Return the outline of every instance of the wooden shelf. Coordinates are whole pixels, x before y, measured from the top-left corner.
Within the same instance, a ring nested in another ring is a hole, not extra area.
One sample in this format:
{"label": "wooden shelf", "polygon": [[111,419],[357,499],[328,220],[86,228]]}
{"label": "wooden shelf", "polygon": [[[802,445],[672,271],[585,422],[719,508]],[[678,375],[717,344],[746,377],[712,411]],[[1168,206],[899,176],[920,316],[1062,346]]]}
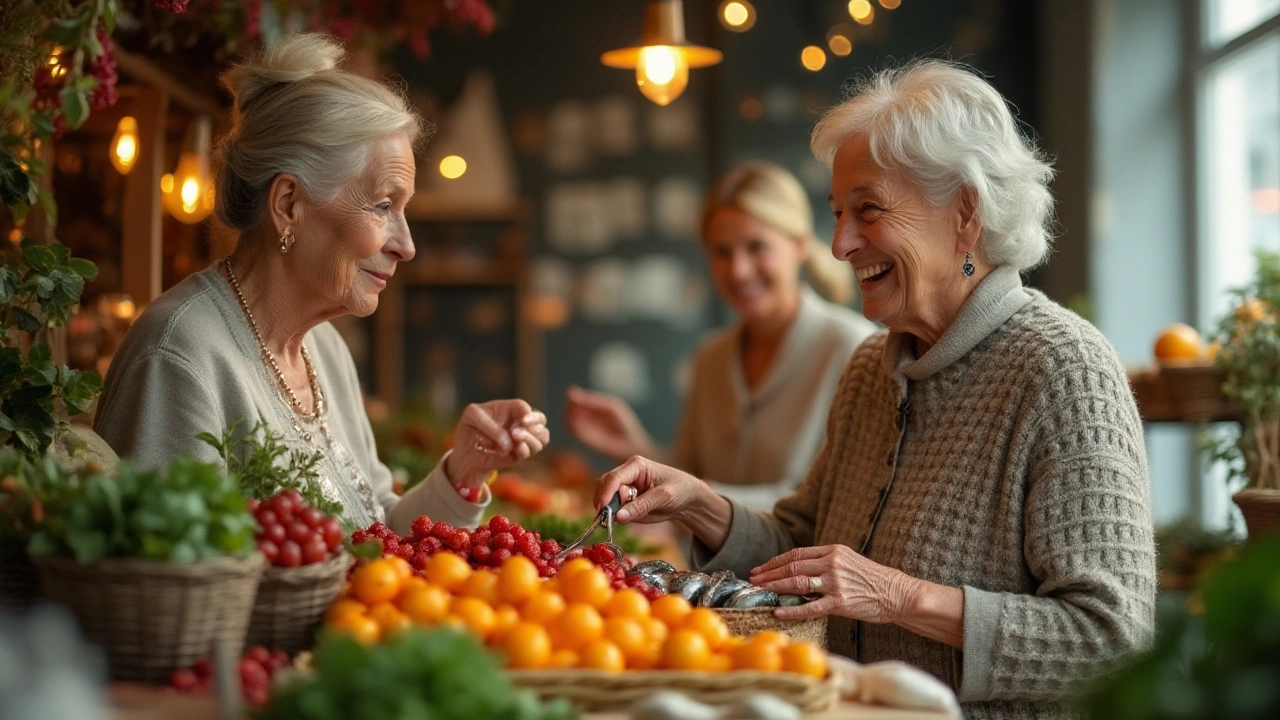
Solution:
{"label": "wooden shelf", "polygon": [[1240,408],[1227,400],[1221,391],[1224,376],[1221,370],[1210,364],[1153,366],[1129,371],[1129,381],[1143,421],[1148,423],[1163,422],[1191,423],[1241,421],[1244,415]]}

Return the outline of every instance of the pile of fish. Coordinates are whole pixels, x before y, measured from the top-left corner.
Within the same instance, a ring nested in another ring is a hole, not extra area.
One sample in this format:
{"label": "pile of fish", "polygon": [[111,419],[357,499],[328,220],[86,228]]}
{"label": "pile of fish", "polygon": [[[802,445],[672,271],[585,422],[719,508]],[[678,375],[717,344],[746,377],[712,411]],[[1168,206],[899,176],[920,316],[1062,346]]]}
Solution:
{"label": "pile of fish", "polygon": [[757,608],[801,605],[808,601],[805,597],[792,595],[779,595],[774,591],[754,586],[750,582],[740,579],[731,571],[723,571],[707,574],[692,572],[678,571],[669,563],[659,560],[639,563],[626,574],[640,576],[648,585],[661,589],[664,593],[681,595],[694,606],[717,608]]}

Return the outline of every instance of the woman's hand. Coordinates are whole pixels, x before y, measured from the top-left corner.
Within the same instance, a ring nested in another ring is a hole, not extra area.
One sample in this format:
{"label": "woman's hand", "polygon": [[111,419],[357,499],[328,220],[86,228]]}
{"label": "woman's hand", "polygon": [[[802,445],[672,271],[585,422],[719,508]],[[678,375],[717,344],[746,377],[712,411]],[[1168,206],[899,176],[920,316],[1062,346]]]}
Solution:
{"label": "woman's hand", "polygon": [[603,507],[621,490],[624,504],[616,517],[621,522],[656,523],[671,520],[686,526],[712,551],[718,551],[723,544],[732,522],[733,511],[729,502],[711,490],[705,482],[679,470],[641,457],[632,457],[622,465],[601,477],[598,481],[594,500],[597,510]]}
{"label": "woman's hand", "polygon": [[653,457],[657,448],[630,406],[623,400],[611,395],[590,391],[571,385],[566,392],[566,423],[572,435],[593,450],[618,462],[634,455]]}
{"label": "woman's hand", "polygon": [[908,614],[918,591],[919,581],[902,572],[871,561],[844,545],[795,548],[752,570],[750,581],[755,585],[790,595],[821,595],[819,599],[798,607],[780,608],[774,614],[781,619],[801,619],[833,614],[871,623],[900,623]]}
{"label": "woman's hand", "polygon": [[455,434],[455,446],[446,461],[445,472],[456,487],[473,488],[483,485],[489,473],[529,457],[541,451],[549,441],[545,415],[532,409],[528,403],[518,398],[468,405],[461,416]]}

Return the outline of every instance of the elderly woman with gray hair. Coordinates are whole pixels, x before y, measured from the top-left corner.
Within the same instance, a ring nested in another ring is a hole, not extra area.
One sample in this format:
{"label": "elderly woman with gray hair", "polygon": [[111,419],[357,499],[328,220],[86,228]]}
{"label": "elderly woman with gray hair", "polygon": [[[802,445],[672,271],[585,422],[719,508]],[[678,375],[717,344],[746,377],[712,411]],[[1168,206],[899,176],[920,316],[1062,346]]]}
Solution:
{"label": "elderly woman with gray hair", "polygon": [[863,313],[889,328],[858,347],[843,373],[828,419],[825,442],[803,484],[769,513],[754,512],[717,495],[695,477],[636,457],[600,479],[598,504],[630,485],[623,497],[637,496],[617,515],[621,521],[676,521],[693,532],[699,569],[731,569],[776,592],[821,596],[807,605],[775,611],[786,619],[828,615],[830,648],[862,662],[902,659],[932,673],[955,688],[969,718],[1048,718],[1065,716],[1064,701],[1089,677],[1147,643],[1153,631],[1156,578],[1147,471],[1141,423],[1122,367],[1112,347],[1092,325],[1021,283],[1019,272],[1042,262],[1049,249],[1051,170],[1020,132],[1003,98],[976,74],[945,62],[926,61],[878,74],[822,119],[813,133],[812,150],[833,169],[830,199],[836,222],[832,253],[854,267],[864,299]]}
{"label": "elderly woman with gray hair", "polygon": [[216,204],[219,219],[238,234],[234,252],[164,293],[134,324],[112,362],[94,428],[117,452],[146,466],[162,464],[185,452],[215,462],[215,450],[196,439],[197,432],[218,432],[237,421],[263,419],[293,447],[321,454],[320,483],[326,496],[343,504],[345,519],[363,527],[384,519],[396,532],[407,533],[412,520],[423,513],[457,526],[475,526],[488,502],[484,479],[494,470],[540,451],[548,440],[545,417],[521,400],[500,400],[466,407],[457,427],[456,446],[419,485],[397,498],[389,469],[379,461],[350,351],[329,320],[346,314],[371,315],[398,264],[413,259],[415,250],[404,213],[415,186],[414,143],[422,133],[421,122],[401,94],[380,83],[340,69],[343,47],[325,35],[299,34],[284,38],[259,58],[228,71],[222,80],[235,99],[233,128],[222,145]]}

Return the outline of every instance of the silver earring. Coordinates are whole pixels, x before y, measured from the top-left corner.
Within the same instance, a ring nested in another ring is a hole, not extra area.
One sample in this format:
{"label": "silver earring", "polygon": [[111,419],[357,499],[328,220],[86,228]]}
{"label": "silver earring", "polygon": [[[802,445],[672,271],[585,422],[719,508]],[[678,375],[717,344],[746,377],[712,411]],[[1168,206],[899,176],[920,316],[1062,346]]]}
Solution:
{"label": "silver earring", "polygon": [[967,277],[974,275],[976,269],[972,262],[972,252],[967,252],[965,256],[965,261],[962,267],[962,274]]}
{"label": "silver earring", "polygon": [[282,254],[287,253],[293,245],[296,239],[291,230],[292,229],[287,229],[280,239],[280,250]]}

